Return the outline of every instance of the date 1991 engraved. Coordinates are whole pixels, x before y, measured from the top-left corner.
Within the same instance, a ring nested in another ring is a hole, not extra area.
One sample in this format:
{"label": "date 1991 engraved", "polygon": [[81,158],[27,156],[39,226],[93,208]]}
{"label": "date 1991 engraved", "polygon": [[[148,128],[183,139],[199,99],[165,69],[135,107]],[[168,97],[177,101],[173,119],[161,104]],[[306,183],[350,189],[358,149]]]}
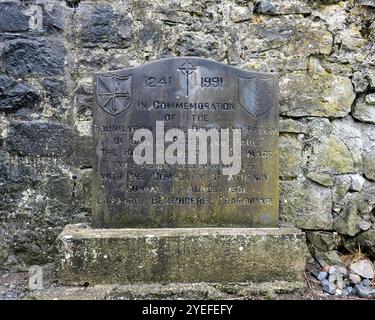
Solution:
{"label": "date 1991 engraved", "polygon": [[201,87],[207,87],[205,88],[212,87],[214,88],[223,87],[223,78],[221,77],[201,77]]}

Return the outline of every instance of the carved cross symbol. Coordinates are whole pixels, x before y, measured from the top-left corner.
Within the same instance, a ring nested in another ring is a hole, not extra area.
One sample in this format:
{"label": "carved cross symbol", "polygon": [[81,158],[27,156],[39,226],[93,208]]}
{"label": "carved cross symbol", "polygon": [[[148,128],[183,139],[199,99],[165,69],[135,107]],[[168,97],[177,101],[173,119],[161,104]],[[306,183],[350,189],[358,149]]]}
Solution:
{"label": "carved cross symbol", "polygon": [[177,69],[180,70],[182,74],[186,76],[186,96],[189,96],[189,76],[193,74],[193,73],[197,68],[193,66],[190,62],[186,62],[188,63],[184,63]]}

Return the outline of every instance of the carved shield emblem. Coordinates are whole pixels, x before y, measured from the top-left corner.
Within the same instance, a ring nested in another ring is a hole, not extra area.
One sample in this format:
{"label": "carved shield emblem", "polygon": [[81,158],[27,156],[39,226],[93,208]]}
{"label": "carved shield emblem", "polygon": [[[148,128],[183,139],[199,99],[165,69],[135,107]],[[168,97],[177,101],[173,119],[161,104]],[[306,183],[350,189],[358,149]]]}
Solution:
{"label": "carved shield emblem", "polygon": [[246,78],[239,76],[238,81],[238,96],[239,102],[244,111],[245,111],[255,118],[257,118],[261,116],[267,112],[273,107],[274,93],[274,87],[273,78],[263,78],[255,76],[256,77]]}
{"label": "carved shield emblem", "polygon": [[112,76],[98,76],[96,86],[96,99],[98,104],[102,109],[108,113],[113,116],[117,115],[130,108],[132,100],[131,87],[131,75],[122,77],[114,75]]}

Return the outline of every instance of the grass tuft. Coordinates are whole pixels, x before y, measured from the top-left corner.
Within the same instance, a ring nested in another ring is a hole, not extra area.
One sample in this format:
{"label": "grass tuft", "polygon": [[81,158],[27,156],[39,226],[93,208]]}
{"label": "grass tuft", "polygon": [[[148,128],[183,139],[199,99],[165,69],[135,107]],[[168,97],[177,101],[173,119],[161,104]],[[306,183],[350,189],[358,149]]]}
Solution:
{"label": "grass tuft", "polygon": [[361,246],[358,246],[358,250],[357,248],[354,252],[347,254],[341,256],[342,261],[348,266],[353,263],[355,263],[359,261],[364,259],[369,260],[366,255],[362,252]]}

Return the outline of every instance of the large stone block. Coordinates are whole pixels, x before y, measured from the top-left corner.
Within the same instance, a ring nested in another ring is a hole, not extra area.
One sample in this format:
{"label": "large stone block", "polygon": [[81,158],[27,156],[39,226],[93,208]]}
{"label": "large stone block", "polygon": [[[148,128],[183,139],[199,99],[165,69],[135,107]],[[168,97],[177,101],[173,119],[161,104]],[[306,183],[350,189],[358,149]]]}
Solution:
{"label": "large stone block", "polygon": [[7,1],[3,1],[5,2],[0,3],[0,32],[26,31],[28,28],[28,20],[26,16],[22,12],[20,7],[18,3]]}
{"label": "large stone block", "polygon": [[105,47],[109,48],[118,47],[128,47],[131,45],[133,24],[130,18],[114,11],[113,6],[106,4],[98,4],[94,5],[84,4],[78,7],[78,12],[80,23],[80,35],[81,43],[86,47]]}
{"label": "large stone block", "polygon": [[155,282],[218,282],[227,283],[252,281],[257,282],[281,280],[290,281],[298,281],[302,279],[305,266],[305,257],[306,251],[305,234],[297,229],[289,228],[265,228],[261,229],[239,228],[206,228],[162,229],[99,229],[81,228],[77,225],[66,226],[58,238],[59,256],[57,277],[62,284],[81,284]]}
{"label": "large stone block", "polygon": [[215,57],[215,59],[220,60],[224,59],[226,51],[226,46],[222,43],[216,37],[211,34],[203,33],[193,33],[192,32],[183,34],[177,39],[176,46],[176,51],[179,55],[192,56],[211,57]]}
{"label": "large stone block", "polygon": [[303,183],[295,181],[282,181],[280,184],[280,217],[282,221],[293,223],[299,228],[309,230],[332,230],[333,222],[333,218],[331,213],[332,209],[332,199],[331,190],[313,183]]}
{"label": "large stone block", "polygon": [[298,72],[292,73],[286,76],[281,80],[280,84],[281,100],[280,98],[281,114],[294,117],[308,116],[325,117],[344,117],[350,112],[352,104],[355,98],[352,84],[349,78],[339,76],[320,70],[310,74],[306,74]]}
{"label": "large stone block", "polygon": [[375,150],[373,151],[368,153],[364,155],[363,162],[363,167],[364,175],[365,175],[367,179],[374,181],[375,181]]}
{"label": "large stone block", "polygon": [[7,137],[7,150],[12,153],[15,153],[19,155],[51,157],[63,157],[71,154],[74,142],[74,132],[70,127],[60,123],[43,121],[15,121],[10,124],[9,133]]}
{"label": "large stone block", "polygon": [[353,252],[357,251],[359,247],[365,251],[367,253],[373,257],[375,257],[375,229],[371,229],[361,233],[354,238],[350,238],[346,240],[345,244],[345,248],[352,252]]}
{"label": "large stone block", "polygon": [[367,6],[371,7],[375,7],[375,1],[373,0],[358,0],[355,2],[359,5]]}
{"label": "large stone block", "polygon": [[[302,19],[298,16],[293,17],[286,15],[278,15],[280,16],[270,18],[268,17],[254,19],[244,31],[240,30],[239,35],[244,50],[246,54],[260,52],[273,51],[277,48],[279,53],[283,53],[286,56],[292,56],[305,59],[307,55],[316,54],[329,54],[332,49],[332,35],[327,31],[322,23],[312,22],[306,19]],[[250,28],[251,32],[247,32]]]}
{"label": "large stone block", "polygon": [[66,26],[65,19],[65,15],[69,15],[68,11],[65,6],[61,5],[59,5],[59,2],[55,1],[55,3],[51,3],[43,5],[42,6],[43,18],[42,20],[43,24],[43,28],[44,30],[49,32],[60,31],[64,30],[65,26]]}
{"label": "large stone block", "polygon": [[320,143],[316,147],[312,159],[310,167],[310,171],[315,172],[337,174],[350,173],[354,172],[355,167],[353,158],[351,153],[344,141],[335,137],[331,136],[331,137],[322,139]]}
{"label": "large stone block", "polygon": [[357,101],[353,109],[353,117],[361,121],[366,122],[373,124],[375,124],[375,94],[368,94],[365,98],[363,97]]}
{"label": "large stone block", "polygon": [[316,248],[323,251],[329,251],[337,249],[337,248],[341,243],[341,238],[339,234],[330,232],[322,231],[308,231],[306,234],[307,239],[311,245],[312,245]]}
{"label": "large stone block", "polygon": [[46,101],[48,98],[48,103],[50,104],[52,108],[57,109],[61,109],[62,107],[62,101],[63,97],[67,94],[67,86],[65,81],[60,79],[51,78],[47,78],[43,80],[43,86],[46,91]]}
{"label": "large stone block", "polygon": [[302,147],[301,143],[298,138],[292,135],[284,135],[280,137],[279,145],[280,143],[280,176],[285,177],[297,177],[299,173],[300,169],[302,165]]}
{"label": "large stone block", "polygon": [[39,93],[32,87],[28,84],[24,82],[19,82],[5,75],[0,75],[0,110],[16,110],[23,107],[28,108],[33,108],[40,99]]}
{"label": "large stone block", "polygon": [[273,0],[271,1],[255,1],[257,2],[264,3],[269,2],[267,3],[272,3],[275,9],[274,11],[276,16],[277,15],[300,14],[310,14],[312,10],[310,1],[292,0],[287,0],[289,1],[281,0]]}
{"label": "large stone block", "polygon": [[54,76],[63,74],[64,70],[64,65],[65,49],[63,43],[56,39],[43,40],[30,38],[16,38],[11,40],[5,41],[3,52],[3,65],[8,74],[17,77],[33,75]]}
{"label": "large stone block", "polygon": [[358,226],[360,219],[358,215],[357,214],[357,207],[355,203],[353,202],[348,202],[346,209],[340,215],[335,218],[333,228],[334,226],[335,231],[340,232],[338,233],[351,236],[355,236],[360,230]]}
{"label": "large stone block", "polygon": [[363,135],[362,157],[363,159],[363,173],[366,178],[372,181],[375,181],[375,126],[362,124],[361,128]]}

